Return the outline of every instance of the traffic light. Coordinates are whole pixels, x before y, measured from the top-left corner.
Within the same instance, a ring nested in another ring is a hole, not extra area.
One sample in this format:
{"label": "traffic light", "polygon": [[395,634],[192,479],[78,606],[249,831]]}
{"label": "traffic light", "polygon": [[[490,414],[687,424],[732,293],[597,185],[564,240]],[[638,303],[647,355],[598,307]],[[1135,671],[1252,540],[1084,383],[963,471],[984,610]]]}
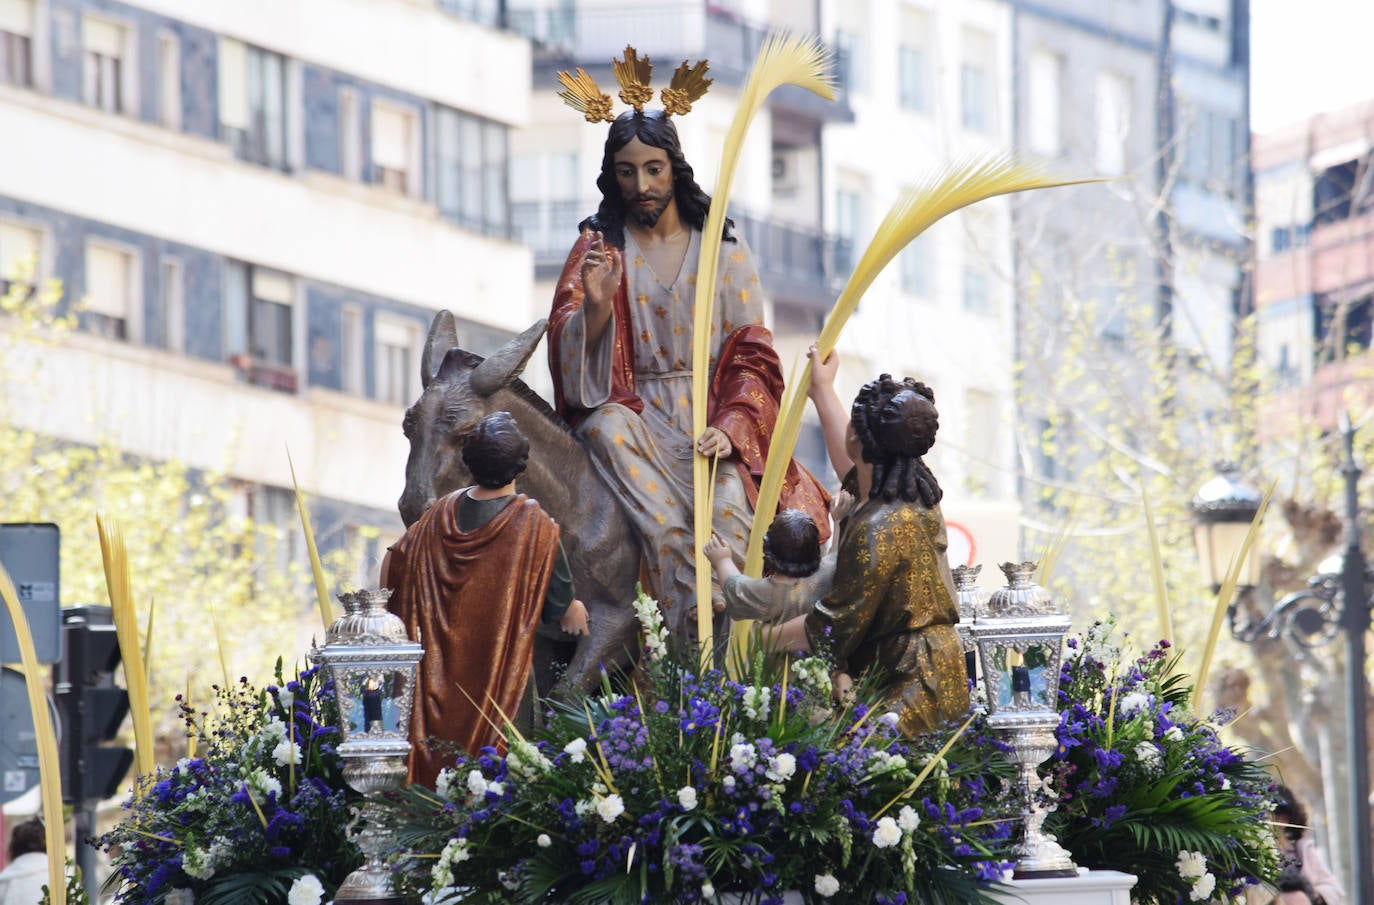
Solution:
{"label": "traffic light", "polygon": [[77,804],[111,798],[117,791],[134,760],[131,748],[103,744],[114,738],[129,710],[128,692],[114,683],[113,672],[120,662],[121,654],[109,607],[76,606],[63,609],[63,640],[65,655],[60,664],[55,693],[62,722],[61,762],[64,801]]}

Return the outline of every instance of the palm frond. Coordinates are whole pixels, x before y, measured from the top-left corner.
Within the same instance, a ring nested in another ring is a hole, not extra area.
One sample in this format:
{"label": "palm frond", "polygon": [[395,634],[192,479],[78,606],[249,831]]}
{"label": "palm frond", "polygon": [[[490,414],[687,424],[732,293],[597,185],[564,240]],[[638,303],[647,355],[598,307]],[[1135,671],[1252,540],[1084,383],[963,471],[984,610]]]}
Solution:
{"label": "palm frond", "polygon": [[128,563],[127,551],[121,527],[117,521],[97,514],[96,518],[107,588],[123,664],[130,711],[134,726],[136,757],[135,763],[138,776],[149,776],[155,771],[154,741],[151,724],[151,704],[146,669],[144,665]]}
{"label": "palm frond", "polygon": [[[839,335],[873,281],[907,244],[944,216],[987,198],[1025,191],[1099,181],[1095,179],[1064,179],[1047,175],[1039,164],[1025,163],[1007,154],[996,154],[964,160],[936,174],[922,186],[904,193],[890,209],[859,261],[826,320],[816,345],[823,360],[834,348]],[[786,468],[793,452],[812,371],[808,361],[800,380],[786,391],[759,490],[744,572],[752,577],[762,574],[762,537],[778,501]]]}
{"label": "palm frond", "polygon": [[[829,99],[834,98],[826,51],[819,40],[777,33],[767,36],[742,93],[741,99],[724,145],[715,188],[703,232],[697,272],[693,344],[693,443],[706,429],[706,407],[713,308],[723,227],[740,153],[751,122],[771,92],[784,84],[795,84]],[[710,538],[712,506],[708,464],[704,457],[694,454],[694,542],[698,641],[704,651],[712,649],[711,570],[702,548]]]}
{"label": "palm frond", "polygon": [[315,591],[323,628],[327,630],[332,622],[332,613],[329,598],[328,581],[319,554],[304,495],[297,479],[290,453],[288,448],[287,455],[292,477],[294,493],[310,560]]}

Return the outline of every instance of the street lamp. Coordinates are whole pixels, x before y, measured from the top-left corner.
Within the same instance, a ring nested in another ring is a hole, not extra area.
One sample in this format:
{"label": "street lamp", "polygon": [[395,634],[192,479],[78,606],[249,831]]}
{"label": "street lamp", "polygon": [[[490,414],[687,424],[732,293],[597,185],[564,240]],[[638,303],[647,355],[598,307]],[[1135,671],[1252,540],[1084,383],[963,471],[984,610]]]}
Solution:
{"label": "street lamp", "polygon": [[[1303,590],[1286,595],[1259,621],[1238,622],[1235,599],[1228,608],[1228,622],[1233,637],[1246,644],[1263,637],[1286,637],[1309,649],[1329,642],[1342,628],[1346,632],[1347,726],[1351,791],[1351,902],[1364,903],[1374,896],[1369,799],[1370,786],[1367,732],[1368,681],[1364,670],[1371,601],[1367,590],[1374,577],[1368,571],[1361,547],[1357,482],[1361,472],[1354,460],[1354,431],[1347,416],[1341,416],[1341,429],[1345,454],[1342,470],[1346,480],[1345,553],[1325,560]],[[1217,591],[1227,566],[1239,555],[1243,540],[1261,502],[1258,492],[1239,482],[1234,468],[1221,467],[1222,474],[1206,483],[1192,502],[1198,553],[1206,581]],[[1237,586],[1248,592],[1259,582],[1258,557],[1252,544],[1252,559],[1242,570]]]}

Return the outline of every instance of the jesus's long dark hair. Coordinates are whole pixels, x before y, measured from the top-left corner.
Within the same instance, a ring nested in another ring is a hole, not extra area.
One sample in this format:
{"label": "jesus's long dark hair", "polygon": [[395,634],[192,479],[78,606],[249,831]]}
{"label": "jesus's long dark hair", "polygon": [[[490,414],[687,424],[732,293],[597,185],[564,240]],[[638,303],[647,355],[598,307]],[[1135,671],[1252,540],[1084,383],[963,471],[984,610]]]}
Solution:
{"label": "jesus's long dark hair", "polygon": [[[614,170],[615,154],[636,137],[644,144],[661,149],[666,153],[672,170],[675,201],[680,218],[693,229],[703,230],[711,199],[695,181],[694,174],[682,151],[677,131],[670,117],[661,110],[631,111],[619,115],[611,125],[605,145],[601,170],[596,184],[603,197],[596,213],[579,223],[579,229],[592,229],[601,231],[607,244],[617,248],[624,248],[624,225],[626,206]],[[733,242],[733,221],[727,217],[724,225],[723,240]]]}

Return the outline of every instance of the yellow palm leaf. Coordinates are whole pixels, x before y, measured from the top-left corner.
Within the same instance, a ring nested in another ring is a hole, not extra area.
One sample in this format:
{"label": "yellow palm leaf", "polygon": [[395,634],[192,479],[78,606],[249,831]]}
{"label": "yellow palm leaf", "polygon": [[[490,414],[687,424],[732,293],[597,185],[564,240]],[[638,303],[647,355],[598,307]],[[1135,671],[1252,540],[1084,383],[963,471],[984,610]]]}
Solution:
{"label": "yellow palm leaf", "polygon": [[1151,553],[1151,570],[1159,624],[1160,637],[1171,643],[1175,642],[1161,546],[1156,531],[1152,510],[1147,492],[1142,488],[1142,498]]}
{"label": "yellow palm leaf", "polygon": [[[772,91],[785,84],[795,84],[828,99],[834,98],[826,51],[817,39],[783,34],[768,35],[743,90],[741,99],[724,145],[716,186],[703,231],[696,281],[693,362],[693,440],[705,432],[710,334],[722,231],[733,180],[742,145],[752,119]],[[711,531],[711,487],[706,459],[698,454],[694,458],[694,537],[698,639],[703,651],[711,648],[710,566],[703,552]]]}
{"label": "yellow palm leaf", "polygon": [[136,756],[135,767],[139,777],[152,775],[155,768],[154,741],[151,726],[151,708],[147,671],[143,661],[137,614],[134,604],[124,536],[117,521],[97,514],[96,518],[108,594],[123,664],[130,711],[134,727]]}
{"label": "yellow palm leaf", "polygon": [[323,627],[327,630],[333,621],[329,598],[328,583],[318,551],[305,499],[298,482],[288,448],[287,452],[289,468],[291,472],[295,497],[309,555],[319,611],[322,619]]}
{"label": "yellow palm leaf", "polygon": [[[1021,162],[1006,153],[971,158],[940,171],[924,185],[904,193],[890,209],[837,300],[824,325],[816,346],[823,359],[830,354],[840,333],[874,279],[901,250],[934,223],[950,213],[988,198],[1030,190],[1100,181],[1096,179],[1063,179],[1046,175],[1041,165]],[[762,538],[778,502],[783,477],[793,452],[812,371],[808,360],[800,381],[786,392],[759,491],[744,573],[755,577],[762,574]]]}
{"label": "yellow palm leaf", "polygon": [[18,644],[35,735],[40,771],[40,786],[48,860],[48,884],[52,905],[66,905],[65,855],[65,827],[61,787],[61,773],[55,733],[48,715],[45,677],[39,665],[28,621],[8,572],[0,564],[0,594],[8,611]]}

